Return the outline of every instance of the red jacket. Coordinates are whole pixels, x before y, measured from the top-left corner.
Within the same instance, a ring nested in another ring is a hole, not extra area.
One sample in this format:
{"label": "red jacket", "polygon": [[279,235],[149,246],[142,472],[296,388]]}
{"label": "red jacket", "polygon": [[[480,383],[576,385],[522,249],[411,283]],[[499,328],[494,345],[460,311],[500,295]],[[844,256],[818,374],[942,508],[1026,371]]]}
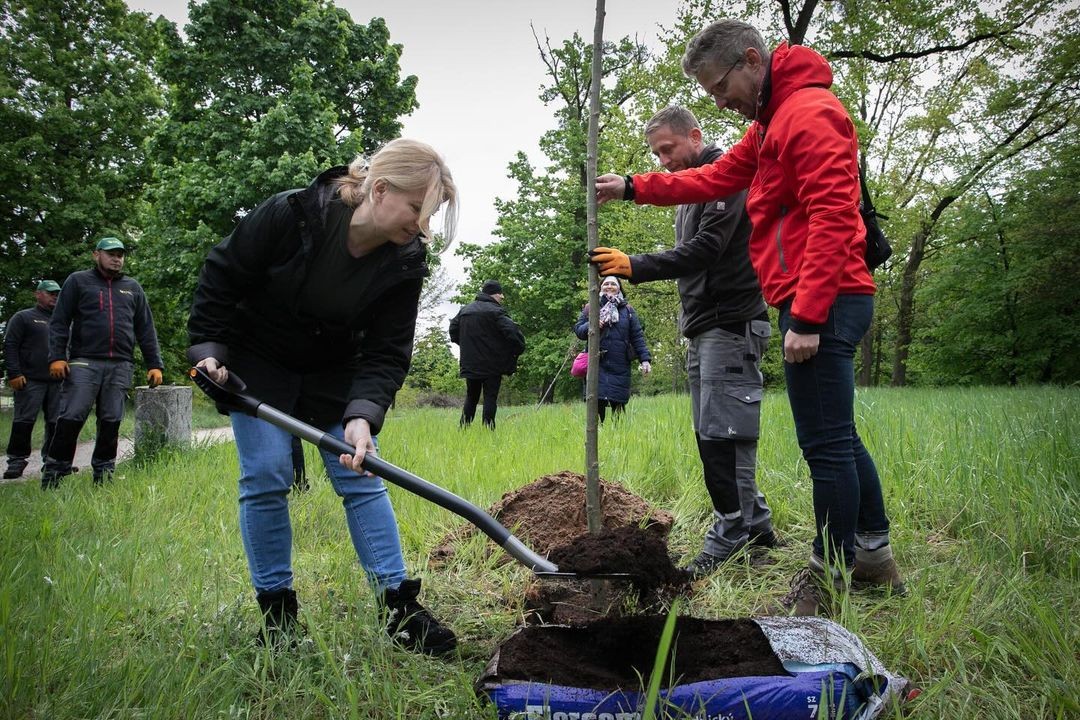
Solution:
{"label": "red jacket", "polygon": [[793,328],[806,333],[819,330],[838,294],[874,294],[876,288],[864,261],[865,229],[858,211],[860,195],[856,130],[846,110],[829,89],[833,75],[826,59],[811,49],[782,43],[772,54],[766,85],[772,87],[765,103],[741,140],[712,164],[673,173],[650,173],[633,177],[635,203],[661,205],[708,202],[749,188],[746,204],[753,226],[750,242],[750,259],[759,277],[766,302],[776,307],[792,300]]}

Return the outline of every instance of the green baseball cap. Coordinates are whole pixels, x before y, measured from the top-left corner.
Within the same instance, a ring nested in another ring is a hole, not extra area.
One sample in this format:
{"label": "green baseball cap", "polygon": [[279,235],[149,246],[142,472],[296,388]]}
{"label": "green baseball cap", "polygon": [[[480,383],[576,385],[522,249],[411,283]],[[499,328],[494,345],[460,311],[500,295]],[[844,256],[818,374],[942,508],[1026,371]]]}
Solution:
{"label": "green baseball cap", "polygon": [[126,252],[126,248],[122,241],[115,237],[105,237],[98,241],[95,250],[121,250]]}
{"label": "green baseball cap", "polygon": [[43,280],[36,286],[36,291],[53,292],[58,292],[61,290],[61,286],[53,280]]}

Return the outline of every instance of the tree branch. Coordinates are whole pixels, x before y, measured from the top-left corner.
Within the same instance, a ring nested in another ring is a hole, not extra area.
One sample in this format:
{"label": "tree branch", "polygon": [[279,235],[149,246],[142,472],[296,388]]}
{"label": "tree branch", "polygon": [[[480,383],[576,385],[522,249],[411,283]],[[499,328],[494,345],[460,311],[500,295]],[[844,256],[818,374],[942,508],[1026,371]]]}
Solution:
{"label": "tree branch", "polygon": [[882,54],[869,50],[854,51],[850,50],[836,50],[824,53],[828,59],[841,59],[860,58],[880,63],[888,63],[900,60],[921,58],[941,53],[961,51],[973,45],[989,40],[996,40],[1007,45],[1006,39],[1018,29],[1027,23],[1037,14],[1038,10],[1034,9],[1012,24],[998,30],[977,34],[959,43],[933,46],[919,50],[911,51],[900,51],[888,54]]}

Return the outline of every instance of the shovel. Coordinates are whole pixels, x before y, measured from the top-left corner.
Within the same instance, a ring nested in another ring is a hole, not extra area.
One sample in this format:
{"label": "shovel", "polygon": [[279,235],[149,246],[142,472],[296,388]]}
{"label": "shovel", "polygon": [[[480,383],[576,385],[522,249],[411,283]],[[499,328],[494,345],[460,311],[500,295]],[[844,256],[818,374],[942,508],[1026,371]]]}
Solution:
{"label": "shovel", "polygon": [[[481,509],[458,496],[409,472],[368,453],[361,464],[363,469],[446,509],[463,518],[481,531],[513,558],[542,578],[628,580],[630,573],[589,573],[559,572],[559,567],[529,548],[506,528]],[[194,367],[188,372],[194,383],[219,405],[263,420],[331,453],[354,455],[355,448],[333,436],[286,414],[245,393],[247,388],[241,379],[231,372],[225,385],[213,381],[203,368]]]}

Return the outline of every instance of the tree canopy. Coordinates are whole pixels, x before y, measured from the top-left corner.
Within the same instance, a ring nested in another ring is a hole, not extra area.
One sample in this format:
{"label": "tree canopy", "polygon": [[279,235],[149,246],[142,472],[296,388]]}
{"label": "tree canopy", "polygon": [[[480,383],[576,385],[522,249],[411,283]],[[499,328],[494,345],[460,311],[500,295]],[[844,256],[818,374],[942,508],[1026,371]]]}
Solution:
{"label": "tree canopy", "polygon": [[[1051,2],[989,6],[968,0],[946,4],[920,3],[777,3],[686,0],[673,24],[662,32],[664,48],[653,54],[625,39],[612,45],[606,68],[599,171],[636,172],[655,170],[640,130],[647,119],[666,104],[680,103],[695,111],[707,136],[729,145],[745,131],[745,120],[717,111],[682,73],[679,62],[687,39],[714,18],[739,17],[759,27],[769,42],[808,43],[831,60],[836,77],[834,91],[850,110],[859,130],[862,162],[897,254],[876,276],[879,288],[875,325],[864,342],[861,381],[906,384],[909,354],[916,337],[926,342],[961,322],[962,314],[931,310],[936,304],[957,299],[974,309],[974,296],[949,298],[967,279],[974,195],[990,197],[998,212],[1018,209],[1015,189],[1026,167],[1042,156],[1041,150],[1077,121],[1078,46],[1069,29],[1077,22],[1077,9]],[[515,280],[512,310],[528,329],[530,370],[514,381],[534,389],[559,369],[571,337],[568,328],[584,300],[583,142],[582,88],[588,87],[587,49],[576,35],[556,48],[538,41],[538,55],[550,78],[539,97],[555,107],[556,125],[540,142],[551,164],[540,171],[520,156],[510,164],[518,196],[500,200],[499,242],[485,247],[465,246],[460,251],[473,261],[473,282],[499,271]],[[918,382],[1039,380],[1076,381],[1075,372],[1057,358],[1049,372],[1035,348],[1014,342],[1009,349],[1043,371],[987,373],[979,354],[920,352]],[[674,329],[677,300],[672,283],[654,283],[630,289],[662,368],[671,368],[671,377],[657,377],[655,387],[681,387],[681,341]],[[667,248],[673,243],[670,210],[606,205],[600,217],[601,242],[631,253]],[[992,273],[981,278],[994,293],[1010,282],[1032,283],[1035,275],[1064,268],[1076,285],[1076,268],[1052,253],[1021,253],[1031,264],[1020,279],[1014,248],[1010,277]],[[998,253],[1051,229],[1050,214],[1025,213],[1031,236],[1013,227],[1003,247],[1001,220],[983,223],[985,252]],[[1033,337],[1058,321],[1026,316]],[[576,383],[560,377],[562,396],[576,392]],[[962,375],[932,363],[961,362]],[[768,378],[779,379],[778,362],[765,367]],[[964,327],[973,332],[978,325],[971,316]],[[1017,358],[996,363],[1015,369]]]}
{"label": "tree canopy", "polygon": [[0,239],[0,317],[4,320],[26,304],[37,281],[46,277],[62,283],[70,272],[89,266],[92,241],[105,234],[123,235],[135,222],[139,192],[152,174],[144,143],[161,115],[163,100],[151,66],[158,39],[146,16],[130,13],[122,0],[1,0],[0,5],[0,167]]}
{"label": "tree canopy", "polygon": [[[840,3],[686,0],[652,49],[629,37],[605,43],[597,169],[624,173],[658,170],[641,133],[645,120],[668,103],[684,104],[697,114],[707,139],[729,146],[745,131],[745,120],[717,110],[679,69],[686,39],[716,17],[740,17],[760,28],[769,42],[807,43],[831,60],[837,94],[857,122],[862,164],[896,254],[879,272],[875,324],[863,343],[860,382],[892,384],[1074,382],[1080,379],[1072,319],[1079,282],[1075,212],[1080,45],[1073,36],[1080,8],[1048,0],[1018,5],[977,2]],[[34,283],[88,266],[93,239],[118,234],[135,249],[128,266],[150,296],[170,374],[182,372],[187,313],[197,273],[209,247],[229,233],[239,216],[278,191],[307,184],[319,170],[370,151],[400,133],[402,118],[415,109],[418,78],[400,74],[401,48],[380,19],[359,25],[329,0],[207,0],[192,4],[184,34],[166,20],[130,11],[121,0],[0,0],[0,128],[1,320],[28,303]],[[569,329],[586,301],[586,142],[592,46],[576,34],[562,40],[536,35],[536,59],[547,75],[538,97],[552,112],[552,127],[539,139],[544,160],[531,162],[523,152],[507,160],[513,191],[492,200],[499,214],[494,244],[462,244],[455,250],[472,266],[455,299],[466,303],[484,278],[502,278],[508,309],[528,337],[519,370],[504,387],[518,399],[574,398],[581,388],[564,370],[579,344]],[[627,286],[654,356],[652,377],[635,380],[638,392],[678,391],[684,386],[685,343],[677,331],[678,302],[674,282]],[[599,212],[599,242],[634,254],[672,245],[672,210],[613,203]],[[454,382],[447,347],[433,328],[418,333],[416,391],[448,392]],[[444,270],[429,279],[423,303],[430,313],[454,289]],[[779,355],[771,352],[764,367],[768,380],[781,380]]]}
{"label": "tree canopy", "polygon": [[170,26],[165,27],[159,71],[168,88],[168,113],[148,144],[155,177],[146,187],[143,222],[146,254],[154,259],[140,268],[145,280],[158,288],[154,306],[163,310],[159,330],[174,353],[173,369],[183,368],[183,360],[175,354],[186,346],[186,312],[206,250],[230,232],[238,217],[278,191],[304,186],[325,167],[348,163],[357,154],[373,151],[400,133],[400,118],[414,109],[416,77],[400,77],[401,46],[391,42],[386,24],[377,17],[367,26],[352,22],[347,12],[324,0],[209,0],[193,6],[184,39]]}

